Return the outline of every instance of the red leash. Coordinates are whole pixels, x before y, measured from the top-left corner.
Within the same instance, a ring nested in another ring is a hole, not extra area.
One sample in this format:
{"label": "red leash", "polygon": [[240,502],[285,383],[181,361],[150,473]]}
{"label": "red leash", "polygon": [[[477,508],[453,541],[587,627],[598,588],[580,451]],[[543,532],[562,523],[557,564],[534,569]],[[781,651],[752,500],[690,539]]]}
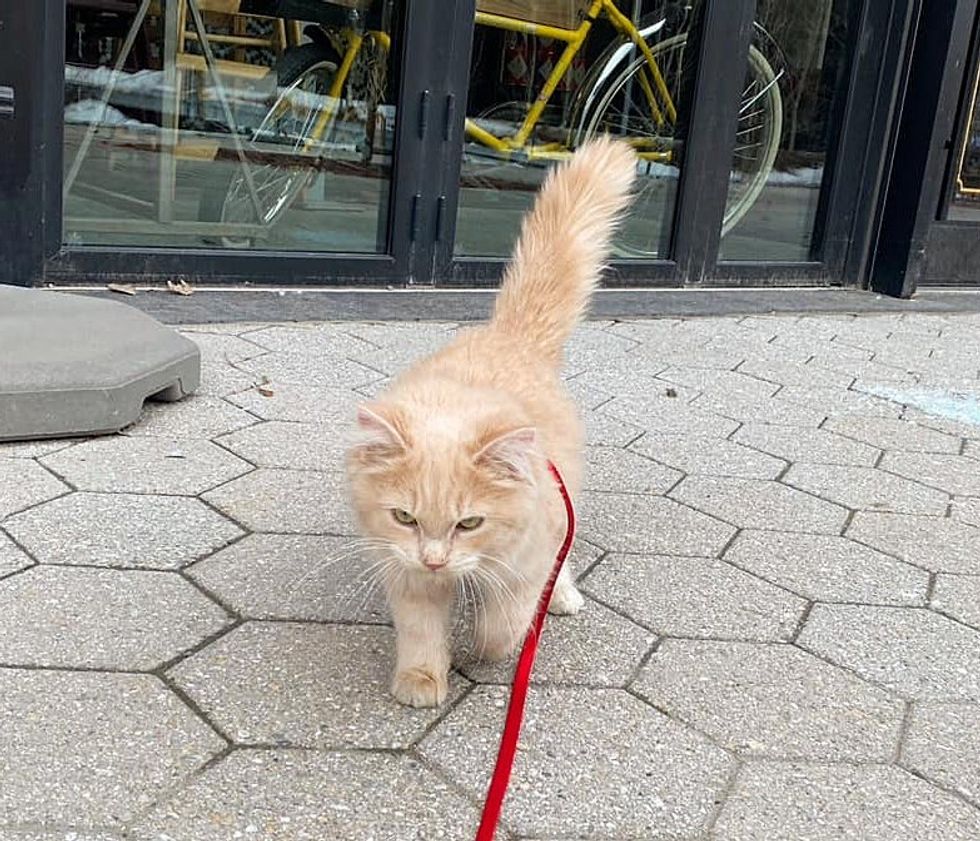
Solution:
{"label": "red leash", "polygon": [[489,787],[475,841],[493,841],[508,786],[521,728],[530,677],[536,655],[538,644],[557,577],[569,552],[574,538],[575,518],[573,506],[563,479],[554,464],[549,461],[548,467],[557,484],[565,506],[567,522],[565,537],[557,555],[555,563],[541,596],[533,623],[525,640],[515,670],[505,724],[494,770]]}

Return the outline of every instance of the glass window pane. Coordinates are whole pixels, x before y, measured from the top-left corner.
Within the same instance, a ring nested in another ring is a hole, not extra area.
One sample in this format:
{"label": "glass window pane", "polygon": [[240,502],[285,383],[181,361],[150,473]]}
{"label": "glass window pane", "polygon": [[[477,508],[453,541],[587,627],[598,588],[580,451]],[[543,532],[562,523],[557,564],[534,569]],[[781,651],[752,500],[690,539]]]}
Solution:
{"label": "glass window pane", "polygon": [[608,133],[627,138],[638,150],[640,183],[639,197],[614,246],[615,258],[667,258],[679,171],[680,81],[687,62],[686,47],[691,5],[651,0],[478,0],[455,248],[459,256],[505,256],[510,250],[524,215],[548,167],[593,135]]}
{"label": "glass window pane", "polygon": [[[396,112],[392,38],[399,32],[401,4],[388,0],[251,0],[245,5],[227,0],[68,0],[65,83],[65,239],[68,243],[192,247],[196,246],[375,253],[385,250]],[[229,12],[247,7],[249,14]]]}
{"label": "glass window pane", "polygon": [[816,214],[828,151],[837,139],[839,104],[847,89],[848,48],[854,0],[759,0],[741,103],[719,257],[724,260],[799,261],[814,259],[820,244],[814,240]]}
{"label": "glass window pane", "polygon": [[954,220],[980,222],[980,66],[972,82],[971,98],[969,104],[969,117],[959,149],[953,198],[947,213],[948,218]]}

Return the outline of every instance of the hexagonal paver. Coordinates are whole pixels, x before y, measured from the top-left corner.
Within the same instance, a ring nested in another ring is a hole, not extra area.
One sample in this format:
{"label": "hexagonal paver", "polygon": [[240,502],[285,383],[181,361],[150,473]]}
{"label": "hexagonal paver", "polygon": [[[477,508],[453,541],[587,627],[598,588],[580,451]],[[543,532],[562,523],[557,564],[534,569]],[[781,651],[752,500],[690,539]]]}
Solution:
{"label": "hexagonal paver", "polygon": [[951,508],[951,516],[956,520],[980,528],[980,498],[954,498]]}
{"label": "hexagonal paver", "polygon": [[879,455],[879,451],[869,446],[820,429],[805,429],[764,424],[751,424],[742,427],[733,435],[733,440],[791,462],[798,461],[829,464],[873,466]]}
{"label": "hexagonal paver", "polygon": [[261,355],[267,352],[267,348],[260,346],[248,338],[232,335],[226,333],[188,332],[188,337],[197,344],[200,349],[202,359],[206,364],[217,361],[231,363],[238,363]]}
{"label": "hexagonal paver", "polygon": [[805,606],[803,600],[717,560],[652,556],[612,555],[603,560],[584,580],[583,588],[607,604],[615,605],[639,623],[659,633],[675,636],[762,640],[788,639],[794,631]]}
{"label": "hexagonal paver", "polygon": [[974,804],[980,804],[980,706],[972,705],[923,702],[914,704],[901,756],[904,765],[941,785],[954,790],[972,800]]}
{"label": "hexagonal paver", "polygon": [[178,568],[221,547],[243,533],[236,525],[196,499],[163,496],[77,492],[52,501],[10,518],[4,527],[42,563],[169,569]]}
{"label": "hexagonal paver", "polygon": [[829,430],[885,450],[903,450],[914,452],[958,453],[960,448],[959,439],[907,421],[891,418],[845,417],[830,419],[824,427]]}
{"label": "hexagonal paver", "polygon": [[858,512],[847,529],[847,536],[893,555],[909,563],[940,572],[980,574],[980,529],[947,518],[864,512]]}
{"label": "hexagonal paver", "polygon": [[953,795],[945,793],[899,768],[884,766],[855,766],[844,764],[813,765],[784,762],[753,762],[740,769],[734,788],[715,823],[713,837],[723,841],[859,841],[971,841],[980,836],[980,813]]}
{"label": "hexagonal paver", "polygon": [[324,424],[338,423],[349,424],[355,416],[356,406],[366,398],[346,388],[318,387],[292,384],[278,383],[273,386],[256,387],[231,396],[227,399],[262,419]]}
{"label": "hexagonal paver", "polygon": [[918,453],[896,453],[887,453],[880,466],[883,469],[943,490],[955,495],[970,496],[980,496],[980,463],[973,459],[964,456]]}
{"label": "hexagonal paver", "polygon": [[224,747],[224,742],[155,678],[150,676],[1,669],[0,674],[0,718],[10,723],[0,744],[0,823],[11,824],[117,825],[126,822]]}
{"label": "hexagonal paver", "polygon": [[208,441],[181,438],[112,436],[88,441],[42,458],[42,462],[81,490],[152,494],[156,493],[195,495],[253,469],[247,463]]}
{"label": "hexagonal paver", "polygon": [[0,458],[0,520],[13,513],[68,492],[69,488],[37,463],[26,459]]}
{"label": "hexagonal paver", "polygon": [[206,770],[182,790],[153,810],[129,836],[132,841],[161,841],[174,838],[184,841],[224,841],[253,838],[257,841],[318,841],[350,839],[401,841],[438,838],[447,841],[468,841],[475,834],[478,818],[475,808],[445,781],[417,761],[405,756],[359,753],[327,753],[291,750],[238,750]]}
{"label": "hexagonal paver", "polygon": [[922,609],[819,604],[814,606],[798,639],[799,645],[911,699],[980,701],[980,632],[932,612]]}
{"label": "hexagonal paver", "polygon": [[786,462],[728,440],[706,436],[666,435],[647,433],[630,445],[630,449],[657,461],[694,475],[731,476],[749,478],[772,479],[779,475],[786,467]]}
{"label": "hexagonal paver", "polygon": [[290,383],[300,385],[352,388],[369,383],[379,378],[378,372],[341,356],[328,356],[314,348],[301,347],[290,351],[274,352],[238,364],[240,368],[251,375],[253,382],[269,382],[273,391],[279,383]]}
{"label": "hexagonal paver", "polygon": [[582,418],[585,426],[585,438],[587,446],[613,446],[620,447],[625,446],[643,434],[643,429],[634,425],[617,420],[598,411],[583,412]]}
{"label": "hexagonal paver", "polygon": [[302,324],[276,325],[249,332],[245,338],[251,343],[264,349],[279,352],[292,352],[299,348],[306,350],[319,352],[329,357],[350,355],[369,351],[376,346],[372,342],[351,333],[349,328],[359,326],[352,324],[327,323],[325,324]]}
{"label": "hexagonal paver", "polygon": [[188,571],[191,577],[244,617],[252,618],[333,621],[388,622],[388,615],[379,581],[374,573],[380,573],[361,543],[345,537],[323,537],[303,535],[259,534],[251,535],[195,565]]}
{"label": "hexagonal paver", "polygon": [[344,475],[336,473],[261,468],[202,496],[210,503],[250,529],[256,531],[314,534],[352,535],[357,531],[346,496]]}
{"label": "hexagonal paver", "polygon": [[868,394],[836,388],[791,385],[783,388],[778,394],[779,400],[798,405],[817,407],[826,414],[838,419],[851,416],[868,417],[898,418],[903,410],[901,405]]}
{"label": "hexagonal paver", "polygon": [[908,513],[941,515],[945,513],[949,502],[948,495],[943,492],[874,468],[797,463],[793,465],[783,478],[785,483],[850,508]]}
{"label": "hexagonal paver", "polygon": [[0,841],[124,841],[123,836],[114,834],[81,832],[70,830],[59,830],[48,832],[41,830],[12,830],[0,829]]}
{"label": "hexagonal paver", "polygon": [[584,370],[592,366],[605,364],[621,358],[638,346],[635,340],[595,328],[589,323],[576,329],[571,336],[566,348],[565,370],[571,372]]}
{"label": "hexagonal paver", "polygon": [[257,423],[255,417],[219,398],[192,395],[176,403],[146,403],[138,421],[125,430],[125,435],[136,436],[209,438]]}
{"label": "hexagonal paver", "polygon": [[778,389],[776,385],[738,372],[676,366],[659,373],[657,378],[725,398],[732,398],[739,400],[763,401],[774,394]]}
{"label": "hexagonal paver", "polygon": [[682,478],[682,473],[636,454],[616,447],[586,447],[585,456],[585,488],[589,490],[646,494],[664,494]]}
{"label": "hexagonal paver", "polygon": [[336,426],[276,421],[269,421],[218,438],[218,443],[259,467],[275,467],[299,470],[318,470],[337,471],[343,469],[347,436]]}
{"label": "hexagonal paver", "polygon": [[[616,687],[625,685],[644,656],[656,639],[654,635],[600,604],[588,599],[583,610],[578,615],[549,617],[540,643],[532,677],[534,683],[545,684],[605,686]],[[461,656],[454,658],[458,668],[469,678],[480,683],[511,684],[516,654],[506,663],[491,663],[479,660],[479,644],[466,637],[456,646]]]}
{"label": "hexagonal paver", "polygon": [[200,396],[222,397],[251,388],[262,379],[249,372],[242,371],[230,364],[222,361],[202,361],[201,382],[199,387],[195,393]]}
{"label": "hexagonal paver", "polygon": [[2,577],[30,566],[33,562],[31,558],[26,554],[8,537],[0,531],[0,577]]}
{"label": "hexagonal paver", "polygon": [[[731,770],[731,757],[705,739],[621,690],[539,687],[530,689],[526,717],[503,816],[504,824],[522,835],[541,835],[664,838],[699,836]],[[422,754],[467,789],[472,796],[483,799],[495,758],[507,696],[505,687],[480,687],[470,694],[420,745]]]}
{"label": "hexagonal paver", "polygon": [[942,574],[937,576],[931,602],[934,608],[980,630],[980,576],[970,576]]}
{"label": "hexagonal paver", "polygon": [[[322,748],[404,748],[441,714],[435,709],[410,709],[402,706],[388,693],[394,656],[394,635],[391,628],[248,622],[171,670],[172,679],[234,740],[241,743],[273,743]],[[450,682],[450,698],[462,690],[463,681],[453,677]]]}
{"label": "hexagonal paver", "polygon": [[589,370],[566,382],[569,387],[587,388],[592,391],[605,394],[607,401],[610,396],[639,394],[645,395],[652,400],[668,399],[675,402],[688,403],[700,393],[697,389],[659,379],[655,375],[661,370],[667,367],[667,363],[660,364],[645,356],[632,355],[624,359],[625,365],[603,366]]}
{"label": "hexagonal paver", "polygon": [[177,575],[163,572],[106,570],[39,566],[6,580],[0,588],[0,664],[150,670],[220,630],[230,621],[225,612]]}
{"label": "hexagonal paver", "polygon": [[855,378],[850,374],[798,363],[784,362],[768,359],[748,359],[738,367],[739,372],[780,385],[797,385],[847,388]]}
{"label": "hexagonal paver", "polygon": [[791,646],[737,642],[665,640],[644,668],[633,688],[664,711],[708,734],[732,750],[747,756],[802,759],[889,761],[895,753],[905,706],[903,701]]}
{"label": "hexagonal paver", "polygon": [[737,428],[738,423],[692,407],[678,399],[656,396],[641,392],[635,392],[625,396],[619,396],[600,407],[598,411],[619,420],[634,424],[644,429],[664,434],[682,434],[714,436],[724,438]]}
{"label": "hexagonal paver", "polygon": [[743,528],[771,529],[825,533],[838,533],[844,525],[847,513],[844,509],[776,482],[717,477],[688,477],[671,492],[671,496],[701,511]]}
{"label": "hexagonal paver", "polygon": [[724,556],[728,562],[812,600],[831,602],[860,602],[874,604],[924,605],[930,576],[925,571],[899,561],[887,555],[838,536],[747,530],[740,533]]}
{"label": "hexagonal paver", "polygon": [[54,440],[44,440],[20,442],[0,442],[0,462],[9,458],[32,459],[66,448],[77,442],[75,439],[58,439]]}
{"label": "hexagonal paver", "polygon": [[693,407],[702,410],[706,410],[718,415],[743,422],[761,423],[782,426],[813,428],[818,426],[826,419],[827,413],[818,405],[802,405],[780,400],[781,390],[776,396],[760,400],[744,400],[710,394],[702,395],[692,402]]}
{"label": "hexagonal paver", "polygon": [[454,331],[443,331],[414,335],[403,333],[391,342],[382,344],[380,347],[363,350],[352,355],[353,359],[372,372],[394,375],[409,367],[412,363],[439,350],[451,341]]}
{"label": "hexagonal paver", "polygon": [[685,507],[669,499],[626,494],[584,492],[577,502],[579,526],[582,534],[593,543],[607,550],[649,553],[663,553],[703,557],[716,554],[736,532],[732,527],[704,514]]}

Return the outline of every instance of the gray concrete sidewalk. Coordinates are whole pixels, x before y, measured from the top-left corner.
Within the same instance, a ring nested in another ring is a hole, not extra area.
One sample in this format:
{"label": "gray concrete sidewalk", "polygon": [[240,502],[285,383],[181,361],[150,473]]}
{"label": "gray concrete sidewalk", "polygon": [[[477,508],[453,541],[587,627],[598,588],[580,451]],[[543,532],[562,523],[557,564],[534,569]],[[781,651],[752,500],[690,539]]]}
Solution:
{"label": "gray concrete sidewalk", "polygon": [[[574,338],[567,373],[588,420],[590,468],[574,562],[589,604],[579,617],[549,621],[538,664],[501,838],[713,841],[977,841],[980,823],[980,315],[760,317],[591,323]],[[202,392],[184,404],[153,406],[126,434],[97,440],[0,445],[0,841],[145,841],[469,839],[493,762],[510,672],[476,663],[461,649],[449,705],[438,711],[406,711],[387,697],[391,633],[378,593],[369,592],[353,559],[336,563],[353,528],[342,497],[340,428],[354,405],[409,359],[443,343],[452,325],[343,323],[294,326],[231,325],[187,329],[206,357]]]}

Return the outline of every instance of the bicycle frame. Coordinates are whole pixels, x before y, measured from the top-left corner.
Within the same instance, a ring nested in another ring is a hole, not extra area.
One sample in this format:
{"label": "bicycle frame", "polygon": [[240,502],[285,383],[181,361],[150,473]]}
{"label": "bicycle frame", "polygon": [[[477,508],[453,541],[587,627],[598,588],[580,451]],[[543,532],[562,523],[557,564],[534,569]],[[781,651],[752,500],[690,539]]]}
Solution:
{"label": "bicycle frame", "polygon": [[373,38],[385,52],[390,52],[391,41],[388,34],[379,30],[370,30],[364,33],[348,29],[344,32],[347,45],[344,56],[327,93],[328,105],[321,112],[311,133],[304,145],[304,151],[309,151],[310,147],[321,139],[333,117],[351,69],[366,37]]}
{"label": "bicycle frame", "polygon": [[[556,143],[529,145],[528,141],[557,87],[589,35],[594,19],[604,13],[617,32],[633,43],[644,58],[646,72],[636,75],[655,121],[661,126],[676,119],[676,108],[652,51],[632,21],[620,12],[612,0],[593,0],[579,27],[573,30],[550,26],[499,15],[476,11],[476,24],[562,41],[566,46],[516,133],[510,137],[501,137],[483,128],[470,118],[465,119],[465,132],[469,137],[501,154],[509,154],[519,151],[530,157],[561,157],[570,153],[567,147]],[[640,157],[647,160],[669,160],[670,152],[642,150],[642,140],[632,139]]]}

